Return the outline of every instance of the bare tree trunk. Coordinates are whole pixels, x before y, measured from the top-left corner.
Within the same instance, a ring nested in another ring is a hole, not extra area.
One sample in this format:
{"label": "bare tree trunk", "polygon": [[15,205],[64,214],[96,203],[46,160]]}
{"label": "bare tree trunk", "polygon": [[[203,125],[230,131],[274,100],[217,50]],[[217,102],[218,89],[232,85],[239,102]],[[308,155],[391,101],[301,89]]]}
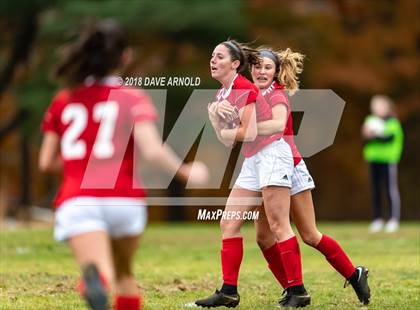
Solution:
{"label": "bare tree trunk", "polygon": [[5,125],[0,128],[0,142],[10,133],[17,129],[21,123],[22,124],[24,122],[28,115],[27,111],[23,109],[19,109],[12,119],[9,120]]}
{"label": "bare tree trunk", "polygon": [[6,65],[0,74],[0,98],[5,90],[8,88],[12,81],[15,74],[16,69],[19,64],[23,64],[27,62],[29,58],[38,29],[37,20],[38,14],[38,10],[35,9],[31,12],[26,14],[20,18],[21,21],[14,37],[13,46],[11,53],[10,58],[6,63]]}
{"label": "bare tree trunk", "polygon": [[30,145],[28,136],[22,132],[21,134],[20,149],[21,161],[20,165],[21,169],[21,192],[19,202],[19,213],[22,215],[24,220],[29,220],[30,215],[29,214],[29,208],[31,204],[31,166]]}
{"label": "bare tree trunk", "polygon": [[[12,82],[16,71],[19,65],[26,64],[30,57],[38,30],[38,15],[40,8],[35,6],[22,14],[19,18],[19,24],[16,30],[9,59],[0,74],[0,102],[3,94],[8,88]],[[31,201],[31,190],[30,185],[31,179],[30,148],[29,137],[21,130],[19,150],[21,165],[21,179],[20,186],[21,192],[19,202],[16,210],[18,215],[25,219],[29,219],[29,208]],[[17,112],[0,130],[0,141],[10,133],[14,131],[23,124],[28,115],[24,109],[18,108]],[[2,211],[7,213],[7,210]]]}

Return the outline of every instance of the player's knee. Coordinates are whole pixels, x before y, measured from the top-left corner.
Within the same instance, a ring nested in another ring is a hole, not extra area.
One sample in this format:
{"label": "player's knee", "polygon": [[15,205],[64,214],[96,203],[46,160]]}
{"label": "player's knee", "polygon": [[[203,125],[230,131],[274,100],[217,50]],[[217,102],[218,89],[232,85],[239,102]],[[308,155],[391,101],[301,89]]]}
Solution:
{"label": "player's knee", "polygon": [[285,225],[283,225],[281,220],[279,219],[274,219],[269,223],[270,229],[271,231],[276,234],[276,235],[281,234],[285,231]]}
{"label": "player's knee", "polygon": [[240,233],[240,226],[238,223],[238,221],[226,220],[222,219],[220,222],[220,227],[221,231],[224,236],[231,236],[236,235]]}
{"label": "player's knee", "polygon": [[274,221],[274,220],[270,222],[270,229],[274,234],[276,238],[276,240],[285,240],[289,238],[294,235],[294,233],[290,225],[290,222],[284,220]]}

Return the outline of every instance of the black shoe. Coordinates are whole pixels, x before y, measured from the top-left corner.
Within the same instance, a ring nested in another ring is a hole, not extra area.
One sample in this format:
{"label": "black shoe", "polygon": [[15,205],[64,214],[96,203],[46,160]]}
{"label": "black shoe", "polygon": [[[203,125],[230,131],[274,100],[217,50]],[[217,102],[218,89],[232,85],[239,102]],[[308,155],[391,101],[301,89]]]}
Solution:
{"label": "black shoe", "polygon": [[198,300],[194,303],[198,306],[205,307],[209,308],[214,307],[224,306],[229,308],[233,308],[237,306],[239,304],[240,298],[239,294],[228,295],[223,293],[218,290],[216,290],[214,294],[209,297],[204,299]]}
{"label": "black shoe", "polygon": [[304,293],[300,294],[292,293],[292,292],[289,287],[288,289],[283,290],[283,296],[286,292],[286,296],[279,301],[279,307],[284,308],[296,308],[305,307],[310,304],[311,298],[309,294],[305,291]]}
{"label": "black shoe", "polygon": [[344,287],[347,287],[349,283],[350,283],[355,291],[360,302],[364,305],[368,305],[370,300],[370,289],[368,283],[368,269],[363,266],[359,266],[355,268],[358,273],[358,275],[357,279],[353,280],[347,280],[344,285]]}
{"label": "black shoe", "polygon": [[107,292],[101,281],[97,267],[93,264],[88,264],[83,270],[83,278],[85,287],[84,296],[91,309],[96,310],[109,310],[108,303]]}

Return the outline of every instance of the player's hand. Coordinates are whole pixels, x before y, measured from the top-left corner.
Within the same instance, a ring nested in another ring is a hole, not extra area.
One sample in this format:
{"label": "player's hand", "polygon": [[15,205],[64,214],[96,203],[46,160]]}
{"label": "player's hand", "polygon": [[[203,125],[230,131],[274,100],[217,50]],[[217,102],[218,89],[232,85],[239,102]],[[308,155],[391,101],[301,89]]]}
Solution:
{"label": "player's hand", "polygon": [[239,114],[237,108],[232,106],[227,100],[222,100],[224,101],[218,102],[217,107],[217,114],[223,119],[228,122],[230,122],[238,118],[239,118]]}
{"label": "player's hand", "polygon": [[209,118],[213,126],[214,127],[218,129],[228,128],[228,123],[225,119],[221,118],[217,112],[218,106],[218,102],[216,101],[217,102],[212,102],[208,104],[208,112]]}
{"label": "player's hand", "polygon": [[218,102],[216,101],[217,102],[212,102],[208,104],[207,111],[208,109],[208,114],[209,118],[212,123],[217,123],[219,119],[219,117],[217,113],[217,106]]}
{"label": "player's hand", "polygon": [[203,163],[199,161],[194,161],[194,162],[183,164],[181,168],[180,169],[180,173],[182,177],[185,181],[188,181],[195,185],[202,185],[206,184],[209,178],[209,172],[207,166]]}

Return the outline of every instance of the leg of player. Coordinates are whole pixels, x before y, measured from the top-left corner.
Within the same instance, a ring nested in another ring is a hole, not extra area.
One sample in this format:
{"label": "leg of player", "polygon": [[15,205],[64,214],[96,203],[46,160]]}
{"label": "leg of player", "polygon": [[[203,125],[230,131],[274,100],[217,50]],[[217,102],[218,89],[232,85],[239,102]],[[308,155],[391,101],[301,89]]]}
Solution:
{"label": "leg of player", "polygon": [[370,175],[372,191],[372,204],[373,220],[369,227],[369,231],[372,233],[376,233],[381,231],[383,229],[384,223],[382,216],[381,197],[382,187],[381,185],[383,181],[383,171],[381,164],[374,163],[370,163]]}
{"label": "leg of player", "polygon": [[114,287],[114,271],[112,262],[110,242],[107,234],[103,231],[95,231],[76,235],[68,239],[68,242],[77,261],[83,272],[83,279],[81,280],[79,288],[82,295],[87,301],[91,308],[95,310],[103,310],[108,309],[108,293],[113,291]]}
{"label": "leg of player", "polygon": [[289,215],[290,203],[289,188],[278,186],[267,186],[262,189],[265,210],[271,231],[275,234],[278,242],[277,245],[285,272],[287,281],[287,288],[286,286],[287,296],[280,301],[280,307],[303,307],[310,304],[310,298],[303,284],[302,273],[301,256],[298,243],[290,224]]}
{"label": "leg of player", "polygon": [[331,265],[338,272],[352,285],[360,301],[364,304],[368,304],[370,297],[370,291],[367,280],[368,276],[368,272],[367,268],[360,266],[356,268],[337,242],[333,239],[319,231],[316,226],[315,214],[311,190],[305,190],[291,196],[291,216],[304,242],[320,251]]}
{"label": "leg of player", "polygon": [[385,232],[389,233],[393,233],[397,231],[399,227],[400,213],[400,196],[398,186],[397,168],[397,164],[389,164],[384,165],[386,166],[385,178],[386,180],[385,185],[385,189],[387,194],[389,210],[389,219],[385,226]]}
{"label": "leg of player", "polygon": [[133,260],[139,241],[139,236],[131,236],[129,237],[125,237],[112,240],[112,249],[116,280],[115,294],[116,292],[114,308],[116,310],[138,310],[142,308],[142,303],[140,293],[132,271]]}
{"label": "leg of player", "polygon": [[265,212],[263,204],[262,206],[258,207],[259,215],[257,220],[255,220],[256,237],[256,241],[262,252],[268,264],[269,268],[284,290],[288,286],[287,282],[287,278],[282,264],[280,252],[278,248],[277,240],[275,234],[271,231]]}
{"label": "leg of player", "polygon": [[258,192],[252,191],[237,187],[231,190],[225,209],[225,216],[221,218],[220,225],[222,236],[222,243],[221,256],[223,279],[223,283],[222,288],[209,297],[195,302],[196,305],[204,307],[217,307],[221,306],[232,307],[236,307],[239,303],[240,299],[237,288],[238,278],[243,255],[243,245],[242,241],[241,228],[244,222],[244,218],[242,214],[256,209],[256,204],[248,203],[247,199],[254,199],[260,196]]}

